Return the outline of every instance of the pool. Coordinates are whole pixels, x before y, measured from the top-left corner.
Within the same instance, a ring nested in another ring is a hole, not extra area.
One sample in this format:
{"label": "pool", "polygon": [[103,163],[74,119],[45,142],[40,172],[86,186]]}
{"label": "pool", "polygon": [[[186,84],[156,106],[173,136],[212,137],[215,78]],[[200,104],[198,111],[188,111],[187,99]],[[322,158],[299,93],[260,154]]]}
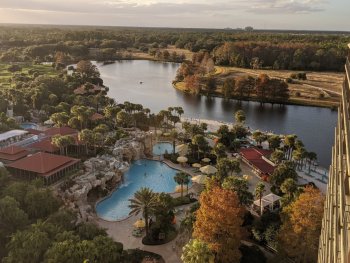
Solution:
{"label": "pool", "polygon": [[173,147],[172,143],[168,142],[157,142],[153,147],[153,155],[157,155],[157,156],[165,154],[166,152],[168,153],[172,153],[173,151]]}
{"label": "pool", "polygon": [[20,127],[23,129],[37,129],[38,125],[34,123],[23,123],[19,125],[21,126]]}
{"label": "pool", "polygon": [[130,168],[124,175],[124,183],[108,197],[100,202],[96,206],[96,214],[103,219],[110,221],[116,221],[128,218],[130,210],[128,206],[131,203],[127,200],[133,197],[135,192],[142,187],[147,187],[151,189],[155,192],[162,192],[171,193],[175,191],[176,184],[173,178],[178,171],[159,161],[141,159],[132,163]]}

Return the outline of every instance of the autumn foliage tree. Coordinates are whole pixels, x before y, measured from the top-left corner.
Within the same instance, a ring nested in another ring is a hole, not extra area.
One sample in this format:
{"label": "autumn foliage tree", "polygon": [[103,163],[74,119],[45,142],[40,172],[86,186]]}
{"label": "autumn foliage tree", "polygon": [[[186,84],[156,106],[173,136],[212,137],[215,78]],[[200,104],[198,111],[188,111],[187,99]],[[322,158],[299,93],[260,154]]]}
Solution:
{"label": "autumn foliage tree", "polygon": [[208,244],[209,248],[215,253],[215,262],[224,263],[232,263],[239,262],[241,255],[239,249],[242,237],[243,237],[243,230],[241,226],[243,222],[244,211],[235,192],[227,189],[223,189],[217,186],[214,186],[200,195],[200,207],[196,214],[196,221],[194,225],[194,237]]}
{"label": "autumn foliage tree", "polygon": [[282,218],[282,225],[278,236],[279,242],[283,252],[284,252],[296,262],[301,263],[309,263],[316,262],[317,258],[319,239],[321,229],[323,213],[324,197],[320,191],[311,187],[307,187],[304,191],[298,198],[288,206],[283,209]]}

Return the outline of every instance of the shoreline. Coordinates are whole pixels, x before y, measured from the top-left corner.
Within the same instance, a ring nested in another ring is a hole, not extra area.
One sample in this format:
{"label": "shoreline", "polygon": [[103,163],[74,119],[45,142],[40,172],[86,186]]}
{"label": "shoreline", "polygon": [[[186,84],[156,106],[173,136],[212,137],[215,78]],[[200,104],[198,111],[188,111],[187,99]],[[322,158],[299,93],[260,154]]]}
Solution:
{"label": "shoreline", "polygon": [[[267,104],[286,105],[294,105],[299,106],[312,107],[327,108],[331,110],[337,110],[339,106],[339,103],[334,102],[324,103],[326,102],[321,103],[310,101],[303,103],[302,100],[298,100],[294,98],[295,99],[291,99],[286,102],[274,102],[274,103],[267,101],[268,102],[263,102],[263,104]],[[181,82],[173,82],[172,85],[175,89],[183,93],[190,94],[192,93],[189,91],[179,87],[177,84]],[[214,93],[209,97],[220,98],[224,99],[225,98],[221,95],[223,94]],[[240,101],[245,101],[260,102],[259,100],[252,98],[248,99],[244,99]],[[202,96],[206,96],[205,94],[199,93],[198,95]],[[230,100],[237,100],[238,102],[238,99],[232,98],[227,99]]]}

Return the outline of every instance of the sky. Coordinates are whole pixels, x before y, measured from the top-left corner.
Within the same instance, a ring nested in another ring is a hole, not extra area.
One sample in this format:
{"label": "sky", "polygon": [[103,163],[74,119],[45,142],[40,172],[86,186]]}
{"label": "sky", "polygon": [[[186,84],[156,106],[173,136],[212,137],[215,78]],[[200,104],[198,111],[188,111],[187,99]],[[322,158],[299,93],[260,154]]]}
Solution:
{"label": "sky", "polygon": [[54,0],[0,0],[0,23],[47,24],[80,25],[134,26],[157,27],[213,28],[224,28],[228,27],[235,28],[250,26],[259,29],[286,29],[309,30],[329,30],[350,31],[350,0]]}

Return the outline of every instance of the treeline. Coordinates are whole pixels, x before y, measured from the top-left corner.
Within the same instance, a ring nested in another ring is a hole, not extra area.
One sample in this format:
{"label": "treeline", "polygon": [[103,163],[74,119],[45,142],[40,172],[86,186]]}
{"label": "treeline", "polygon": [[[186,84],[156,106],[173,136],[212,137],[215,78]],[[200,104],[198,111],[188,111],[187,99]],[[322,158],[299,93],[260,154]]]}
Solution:
{"label": "treeline", "polygon": [[193,52],[204,51],[209,52],[215,59],[215,63],[221,65],[231,65],[243,67],[250,67],[253,60],[257,66],[279,69],[320,70],[341,70],[345,60],[344,58],[347,51],[347,45],[350,41],[350,35],[343,34],[309,33],[301,32],[300,34],[296,33],[251,32],[224,30],[171,29],[132,28],[59,27],[38,27],[2,26],[0,30],[0,61],[4,62],[39,61],[53,61],[57,52],[63,52],[72,61],[78,61],[82,59],[93,59],[100,60],[124,58],[122,52],[136,50],[144,52],[152,52],[156,49],[164,49],[170,45],[189,50]]}
{"label": "treeline", "polygon": [[213,50],[213,57],[217,65],[232,66],[257,69],[265,68],[266,69],[300,70],[310,70],[319,71],[317,70],[339,71],[343,70],[343,66],[345,61],[346,50],[333,47],[323,47],[319,44],[291,43],[282,42],[278,43],[268,42],[259,42],[246,41],[242,42],[227,42]]}

